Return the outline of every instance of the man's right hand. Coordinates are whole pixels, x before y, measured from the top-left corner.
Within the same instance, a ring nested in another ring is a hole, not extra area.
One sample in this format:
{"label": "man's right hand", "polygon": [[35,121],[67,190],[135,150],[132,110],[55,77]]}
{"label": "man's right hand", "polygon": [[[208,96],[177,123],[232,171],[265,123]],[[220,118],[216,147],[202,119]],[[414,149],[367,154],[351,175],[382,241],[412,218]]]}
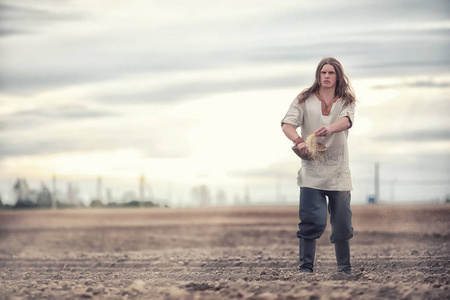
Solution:
{"label": "man's right hand", "polygon": [[307,146],[306,142],[302,142],[297,145],[297,149],[299,150],[302,155],[306,155],[310,152]]}

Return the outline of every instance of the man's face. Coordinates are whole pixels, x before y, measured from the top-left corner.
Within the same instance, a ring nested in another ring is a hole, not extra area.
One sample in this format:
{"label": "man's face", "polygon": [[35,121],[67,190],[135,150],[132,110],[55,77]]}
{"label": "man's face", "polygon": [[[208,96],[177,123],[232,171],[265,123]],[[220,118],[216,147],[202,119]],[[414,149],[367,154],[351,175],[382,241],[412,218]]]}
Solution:
{"label": "man's face", "polygon": [[334,88],[336,84],[337,78],[337,76],[335,70],[333,66],[329,64],[325,64],[322,68],[321,72],[320,73],[320,83],[321,87],[326,88]]}

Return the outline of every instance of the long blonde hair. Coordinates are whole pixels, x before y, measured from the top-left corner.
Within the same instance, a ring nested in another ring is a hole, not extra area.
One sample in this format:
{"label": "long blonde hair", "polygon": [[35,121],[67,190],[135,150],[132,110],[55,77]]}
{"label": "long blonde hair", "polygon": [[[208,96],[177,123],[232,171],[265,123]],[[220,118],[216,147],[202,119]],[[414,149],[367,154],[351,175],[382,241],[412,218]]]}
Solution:
{"label": "long blonde hair", "polygon": [[343,99],[344,103],[344,106],[356,102],[355,95],[348,78],[345,74],[342,66],[340,62],[336,59],[332,57],[328,57],[321,60],[317,67],[316,71],[315,80],[312,86],[302,91],[297,97],[299,103],[303,103],[314,93],[319,90],[320,86],[320,74],[322,69],[324,65],[329,64],[333,66],[335,70],[337,76],[336,89],[335,91],[336,95]]}

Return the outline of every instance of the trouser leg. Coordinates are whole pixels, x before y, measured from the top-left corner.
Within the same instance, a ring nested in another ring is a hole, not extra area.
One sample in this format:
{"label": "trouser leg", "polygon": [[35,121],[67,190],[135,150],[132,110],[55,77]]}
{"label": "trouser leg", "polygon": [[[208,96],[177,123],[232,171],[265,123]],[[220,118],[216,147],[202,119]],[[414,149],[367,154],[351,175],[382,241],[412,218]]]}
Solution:
{"label": "trouser leg", "polygon": [[350,252],[350,240],[353,236],[352,221],[351,223],[352,213],[350,207],[350,192],[332,192],[328,194],[329,200],[330,221],[332,232],[329,240],[334,244],[337,263],[339,272],[351,273]]}
{"label": "trouser leg", "polygon": [[341,240],[334,243],[338,270],[338,272],[343,272],[351,275],[350,251],[350,241],[348,240]]}
{"label": "trouser leg", "polygon": [[299,238],[299,260],[300,266],[299,266],[301,271],[307,271],[312,272],[313,270],[315,253],[316,245],[316,240],[314,239],[307,239]]}
{"label": "trouser leg", "polygon": [[322,191],[310,188],[301,188],[300,195],[300,205],[299,214],[300,222],[298,226],[297,236],[299,239],[299,253],[300,269],[306,269],[313,270],[316,244],[316,239],[322,235],[325,229],[327,220],[327,214],[326,199],[324,194]]}

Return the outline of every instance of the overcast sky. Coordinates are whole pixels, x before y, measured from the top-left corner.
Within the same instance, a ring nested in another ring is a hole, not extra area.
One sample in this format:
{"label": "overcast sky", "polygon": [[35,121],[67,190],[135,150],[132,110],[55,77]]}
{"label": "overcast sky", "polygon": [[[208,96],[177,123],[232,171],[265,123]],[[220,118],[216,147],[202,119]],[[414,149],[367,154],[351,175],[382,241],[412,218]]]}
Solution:
{"label": "overcast sky", "polygon": [[333,56],[340,60],[355,89],[358,101],[356,120],[349,137],[351,166],[354,183],[353,203],[365,203],[367,195],[373,193],[373,164],[379,161],[382,185],[381,196],[386,201],[400,202],[442,199],[450,192],[450,77],[448,51],[450,47],[450,4],[447,0],[415,1],[196,1],[0,1],[0,194],[6,203],[12,196],[10,189],[16,177],[26,178],[38,188],[40,180],[49,185],[52,174],[56,174],[62,184],[71,181],[79,184],[82,198],[92,196],[97,175],[102,175],[105,188],[111,188],[118,198],[123,189],[134,188],[141,173],[158,196],[188,204],[190,187],[207,183],[213,194],[220,189],[226,190],[229,201],[247,191],[254,201],[276,201],[277,193],[290,202],[297,202],[296,173],[300,163],[290,149],[290,143],[281,132],[280,122],[293,98],[302,90],[312,84],[317,63],[324,57]]}

